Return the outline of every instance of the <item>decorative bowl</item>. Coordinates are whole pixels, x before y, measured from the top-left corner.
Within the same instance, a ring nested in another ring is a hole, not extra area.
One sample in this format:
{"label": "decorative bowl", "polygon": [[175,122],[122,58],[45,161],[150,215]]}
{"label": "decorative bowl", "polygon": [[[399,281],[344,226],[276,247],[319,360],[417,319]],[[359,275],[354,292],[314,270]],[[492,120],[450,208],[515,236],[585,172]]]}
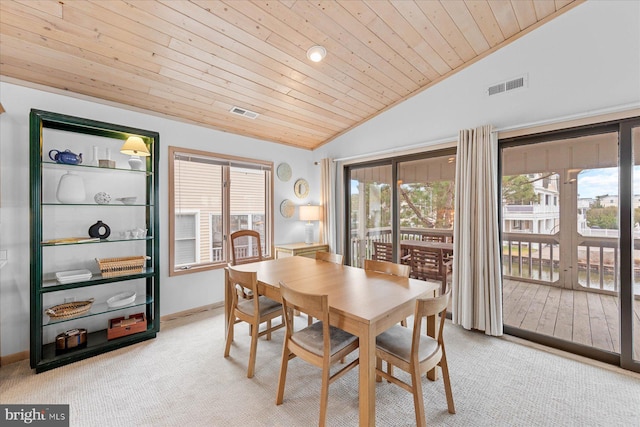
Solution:
{"label": "decorative bowl", "polygon": [[136,292],[125,292],[116,295],[108,299],[107,302],[108,307],[112,308],[121,307],[130,304],[134,302],[136,297]]}
{"label": "decorative bowl", "polygon": [[79,270],[73,270],[69,271],[57,272],[56,275],[57,281],[63,284],[72,283],[76,282],[89,280],[92,276],[92,274],[89,270],[85,269]]}
{"label": "decorative bowl", "polygon": [[129,197],[125,197],[117,198],[116,200],[121,202],[126,205],[132,205],[136,203],[137,197],[135,196],[131,196]]}
{"label": "decorative bowl", "polygon": [[89,311],[92,305],[94,300],[93,298],[89,298],[88,300],[84,301],[78,301],[61,304],[51,307],[45,310],[45,313],[53,320],[68,319],[77,316],[82,315]]}

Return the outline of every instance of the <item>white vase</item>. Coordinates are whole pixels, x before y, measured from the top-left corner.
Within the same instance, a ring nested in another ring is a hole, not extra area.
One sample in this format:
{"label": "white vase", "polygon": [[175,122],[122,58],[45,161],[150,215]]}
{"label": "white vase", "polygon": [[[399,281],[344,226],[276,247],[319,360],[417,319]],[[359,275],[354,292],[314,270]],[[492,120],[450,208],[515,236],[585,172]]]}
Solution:
{"label": "white vase", "polygon": [[75,173],[67,170],[67,173],[60,178],[56,194],[57,200],[61,203],[80,203],[85,201],[86,195],[83,179]]}
{"label": "white vase", "polygon": [[143,163],[142,159],[138,156],[131,156],[128,162],[132,170],[143,170]]}
{"label": "white vase", "polygon": [[98,167],[99,165],[99,163],[98,146],[93,146],[93,158],[91,161],[90,166]]}

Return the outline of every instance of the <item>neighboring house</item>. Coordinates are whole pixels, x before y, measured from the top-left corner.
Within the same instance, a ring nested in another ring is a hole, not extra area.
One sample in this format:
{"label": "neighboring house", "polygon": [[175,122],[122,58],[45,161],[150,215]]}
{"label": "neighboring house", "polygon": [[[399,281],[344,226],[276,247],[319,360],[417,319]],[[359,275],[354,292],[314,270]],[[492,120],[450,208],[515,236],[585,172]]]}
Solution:
{"label": "neighboring house", "polygon": [[[600,197],[600,204],[603,208],[610,207],[618,207],[618,195],[605,195]],[[640,195],[636,194],[633,198],[633,208],[635,209],[640,207]]]}
{"label": "neighboring house", "polygon": [[586,213],[589,209],[596,201],[594,198],[578,198],[577,202],[578,224],[577,230],[582,233],[588,228],[587,225]]}
{"label": "neighboring house", "polygon": [[517,205],[503,204],[503,230],[509,233],[514,232],[540,234],[553,234],[557,231],[560,215],[559,204],[558,175],[554,175],[543,177],[547,174],[538,173],[536,174],[528,174],[527,176],[532,184],[537,201],[527,205]]}
{"label": "neighboring house", "polygon": [[[176,231],[176,265],[186,265],[203,262],[214,262],[222,259],[221,254],[224,237],[222,233],[222,180],[220,167],[203,163],[187,162],[186,166],[179,169],[175,179],[177,193],[181,199],[176,201],[175,223]],[[231,185],[239,191],[233,193],[240,196],[232,197],[230,201],[230,218],[232,231],[247,229],[255,230],[264,235],[264,223],[266,219],[264,210],[265,202],[264,181],[262,172],[236,168],[232,168],[230,172]],[[219,186],[210,186],[210,182],[220,182]]]}

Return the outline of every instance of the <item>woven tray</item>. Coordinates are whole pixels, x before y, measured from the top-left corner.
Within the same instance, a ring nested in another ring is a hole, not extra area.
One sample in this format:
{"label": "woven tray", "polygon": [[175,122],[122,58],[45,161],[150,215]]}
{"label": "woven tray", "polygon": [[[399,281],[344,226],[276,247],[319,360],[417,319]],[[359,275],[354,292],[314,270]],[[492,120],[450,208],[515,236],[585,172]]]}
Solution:
{"label": "woven tray", "polygon": [[52,319],[56,320],[61,319],[65,319],[70,318],[81,315],[89,311],[91,307],[94,300],[92,297],[88,300],[84,301],[78,301],[61,304],[51,307],[45,310],[45,314],[46,314]]}
{"label": "woven tray", "polygon": [[144,256],[135,256],[131,257],[125,257],[96,259],[101,272],[102,276],[106,278],[143,272],[144,265],[148,257]]}

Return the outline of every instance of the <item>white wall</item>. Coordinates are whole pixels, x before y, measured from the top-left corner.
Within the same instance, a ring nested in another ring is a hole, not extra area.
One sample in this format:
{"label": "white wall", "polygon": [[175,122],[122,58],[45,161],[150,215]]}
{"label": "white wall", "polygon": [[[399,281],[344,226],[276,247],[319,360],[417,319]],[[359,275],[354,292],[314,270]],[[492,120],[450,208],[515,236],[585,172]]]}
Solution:
{"label": "white wall", "polygon": [[[317,160],[324,157],[339,158],[370,152],[393,150],[402,151],[404,147],[446,139],[455,140],[459,130],[489,124],[499,129],[579,114],[593,114],[598,111],[633,105],[640,108],[640,1],[610,1],[592,0],[580,5],[458,73],[314,151]],[[522,75],[529,74],[529,88],[489,97],[485,93],[488,86]]]}
{"label": "white wall", "polygon": [[[319,202],[319,167],[313,165],[312,152],[240,136],[75,98],[28,88],[0,81],[0,101],[7,112],[0,115],[0,161],[1,167],[0,250],[7,250],[9,262],[0,271],[0,357],[29,350],[29,304],[30,294],[29,259],[29,172],[28,168],[29,110],[33,108],[160,132],[160,182],[161,282],[161,316],[197,307],[223,301],[223,270],[189,274],[178,277],[168,277],[168,146],[177,146],[271,161],[275,167],[284,160],[292,166],[292,179],[285,184],[274,177],[274,213],[275,243],[290,243],[304,240],[304,223],[297,220],[297,212],[292,219],[284,219],[279,212],[280,201],[287,198],[298,204]],[[310,195],[304,200],[296,199],[292,186],[297,178],[306,178],[310,184]],[[86,151],[85,158],[90,159],[91,153]]]}

